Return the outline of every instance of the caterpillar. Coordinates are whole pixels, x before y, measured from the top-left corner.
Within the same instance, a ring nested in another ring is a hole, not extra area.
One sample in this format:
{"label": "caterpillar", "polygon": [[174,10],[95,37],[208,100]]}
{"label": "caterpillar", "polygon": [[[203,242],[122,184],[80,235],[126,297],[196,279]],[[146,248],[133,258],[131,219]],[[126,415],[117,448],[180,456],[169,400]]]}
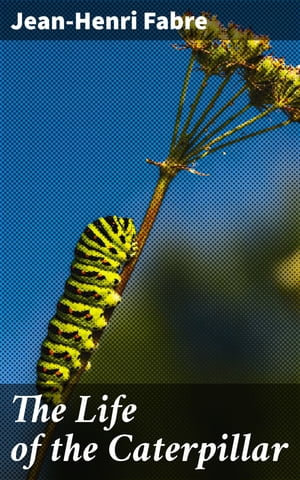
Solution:
{"label": "caterpillar", "polygon": [[[55,405],[62,402],[63,392],[72,372],[82,366],[82,353],[87,352],[91,353],[95,350],[96,345],[93,339],[93,334],[105,328],[107,323],[104,314],[105,310],[116,306],[120,301],[122,297],[114,290],[120,281],[120,268],[135,255],[137,250],[136,233],[134,223],[132,219],[113,216],[107,216],[96,220],[88,225],[81,235],[75,249],[75,257],[71,265],[71,274],[65,284],[64,292],[57,304],[56,312],[49,322],[47,336],[42,343],[40,357],[37,364],[37,389],[46,402]],[[90,368],[89,361],[86,368]]]}

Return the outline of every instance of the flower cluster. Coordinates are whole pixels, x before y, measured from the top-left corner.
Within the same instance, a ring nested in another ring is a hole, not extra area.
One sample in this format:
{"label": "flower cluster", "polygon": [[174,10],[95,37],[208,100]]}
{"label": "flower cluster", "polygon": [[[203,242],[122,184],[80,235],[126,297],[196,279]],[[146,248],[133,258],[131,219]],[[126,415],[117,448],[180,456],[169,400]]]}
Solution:
{"label": "flower cluster", "polygon": [[274,105],[274,107],[282,109],[286,112],[292,121],[300,121],[300,71],[298,67],[289,66],[285,64],[284,59],[278,59],[271,56],[266,56],[259,61],[254,69],[249,69],[245,74],[246,80],[248,84],[251,102],[256,106]]}
{"label": "flower cluster", "polygon": [[246,66],[251,65],[257,61],[264,52],[270,49],[269,37],[263,36],[259,36],[255,34],[249,29],[242,30],[235,24],[232,23],[228,25],[227,32],[228,39],[223,42],[226,46],[229,56],[229,61],[236,66]]}
{"label": "flower cluster", "polygon": [[[191,22],[190,29],[182,29],[180,33],[185,42],[187,48],[192,49],[197,60],[206,75],[219,75],[223,76],[233,72],[238,69],[242,70],[245,79],[247,83],[251,104],[257,107],[273,106],[283,110],[288,116],[291,121],[300,121],[300,68],[286,65],[283,59],[279,59],[272,56],[262,56],[270,48],[269,37],[256,35],[249,29],[242,29],[231,22],[226,28],[220,23],[216,16],[204,13],[203,14],[207,19],[207,27],[204,31],[196,28],[195,23]],[[183,17],[191,15],[186,13]]]}
{"label": "flower cluster", "polygon": [[182,29],[180,33],[185,42],[187,47],[191,48],[194,52],[202,70],[207,74],[212,75],[222,75],[241,67],[246,67],[257,61],[263,53],[270,48],[269,39],[265,36],[259,36],[255,34],[249,29],[242,30],[237,25],[230,23],[226,29],[219,21],[216,16],[212,16],[204,13],[203,15],[207,18],[207,28],[204,30],[198,30],[192,21],[189,29]]}

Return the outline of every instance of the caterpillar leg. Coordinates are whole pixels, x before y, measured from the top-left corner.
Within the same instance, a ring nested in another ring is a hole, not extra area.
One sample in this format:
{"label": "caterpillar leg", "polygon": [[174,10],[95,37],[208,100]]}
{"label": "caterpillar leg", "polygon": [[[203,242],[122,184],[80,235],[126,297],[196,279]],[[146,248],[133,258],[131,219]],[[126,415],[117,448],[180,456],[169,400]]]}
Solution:
{"label": "caterpillar leg", "polygon": [[91,369],[91,363],[89,360],[86,364],[85,369],[85,371],[87,371]]}

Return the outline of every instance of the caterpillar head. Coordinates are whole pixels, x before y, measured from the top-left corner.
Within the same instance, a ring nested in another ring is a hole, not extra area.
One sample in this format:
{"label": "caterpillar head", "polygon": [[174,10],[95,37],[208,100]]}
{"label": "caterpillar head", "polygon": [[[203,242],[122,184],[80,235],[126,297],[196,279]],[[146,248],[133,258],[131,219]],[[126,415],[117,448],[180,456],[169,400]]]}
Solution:
{"label": "caterpillar head", "polygon": [[132,219],[130,218],[121,218],[119,220],[122,226],[124,234],[126,238],[126,243],[128,242],[131,246],[131,248],[127,255],[129,259],[135,255],[138,247],[136,240],[136,231],[134,223]]}

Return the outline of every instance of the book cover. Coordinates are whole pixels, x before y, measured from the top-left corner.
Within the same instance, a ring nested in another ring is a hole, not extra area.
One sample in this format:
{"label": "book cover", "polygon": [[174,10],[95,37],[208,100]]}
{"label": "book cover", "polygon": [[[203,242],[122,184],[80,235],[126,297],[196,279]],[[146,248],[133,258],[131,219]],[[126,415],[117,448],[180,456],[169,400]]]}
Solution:
{"label": "book cover", "polygon": [[41,480],[106,476],[110,479],[177,480],[214,479],[222,475],[233,480],[296,480],[299,476],[299,439],[296,434],[299,423],[299,121],[300,103],[298,2],[270,1],[161,2],[1,1],[2,103],[2,258],[1,421],[2,429],[1,479]]}

